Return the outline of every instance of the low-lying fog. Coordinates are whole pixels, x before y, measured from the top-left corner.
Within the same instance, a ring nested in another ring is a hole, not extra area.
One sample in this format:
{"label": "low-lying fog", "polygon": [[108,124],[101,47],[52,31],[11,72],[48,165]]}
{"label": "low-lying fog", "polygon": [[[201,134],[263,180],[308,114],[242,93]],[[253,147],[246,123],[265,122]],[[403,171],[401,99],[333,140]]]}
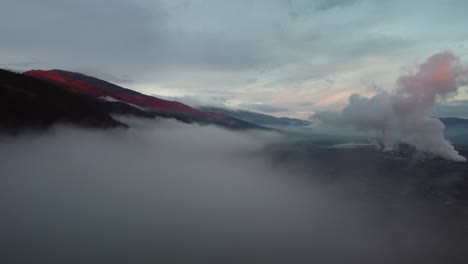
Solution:
{"label": "low-lying fog", "polygon": [[[188,125],[169,120],[143,121],[129,119],[130,129],[99,131],[60,126],[39,135],[31,133],[13,137],[4,136],[0,140],[0,239],[3,258],[32,260],[36,263],[58,262],[65,263],[340,263],[464,263],[467,230],[466,219],[461,216],[437,213],[436,207],[415,197],[396,203],[382,201],[377,195],[352,198],[345,190],[347,185],[337,181],[331,184],[324,184],[311,180],[319,171],[274,162],[265,146],[285,139],[275,132],[233,132],[210,126]],[[391,197],[393,190],[388,188],[383,195]]]}

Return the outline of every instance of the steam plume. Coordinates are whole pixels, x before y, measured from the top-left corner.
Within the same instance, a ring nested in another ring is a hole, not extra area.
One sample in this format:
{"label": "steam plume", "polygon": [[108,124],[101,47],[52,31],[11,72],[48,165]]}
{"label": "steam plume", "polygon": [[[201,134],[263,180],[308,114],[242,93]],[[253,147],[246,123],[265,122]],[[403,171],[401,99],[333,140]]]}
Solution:
{"label": "steam plume", "polygon": [[426,62],[420,65],[417,72],[402,75],[398,78],[396,90],[392,93],[382,91],[372,97],[368,98],[355,94],[350,96],[348,105],[340,112],[319,112],[314,116],[325,123],[338,124],[351,124],[360,130],[381,132],[385,150],[392,150],[400,143],[406,143],[412,145],[418,150],[431,153],[446,159],[461,162],[466,162],[466,158],[460,155],[448,140],[444,138],[444,125],[439,119],[429,116],[438,98],[444,98],[456,92],[458,88],[466,83],[467,71],[459,63],[456,57],[450,51],[436,54],[428,58]]}

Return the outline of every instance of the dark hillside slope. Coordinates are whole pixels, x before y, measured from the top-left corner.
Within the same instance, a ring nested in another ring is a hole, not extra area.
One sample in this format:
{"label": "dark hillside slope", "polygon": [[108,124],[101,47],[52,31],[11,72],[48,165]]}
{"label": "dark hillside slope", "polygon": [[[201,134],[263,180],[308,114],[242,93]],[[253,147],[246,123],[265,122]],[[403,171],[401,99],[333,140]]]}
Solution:
{"label": "dark hillside slope", "polygon": [[85,96],[68,92],[48,82],[43,81],[20,74],[4,70],[0,70],[0,129],[14,132],[24,128],[44,128],[59,122],[76,124],[90,127],[109,128],[120,126],[125,125],[111,118],[105,109],[97,102],[93,99]]}

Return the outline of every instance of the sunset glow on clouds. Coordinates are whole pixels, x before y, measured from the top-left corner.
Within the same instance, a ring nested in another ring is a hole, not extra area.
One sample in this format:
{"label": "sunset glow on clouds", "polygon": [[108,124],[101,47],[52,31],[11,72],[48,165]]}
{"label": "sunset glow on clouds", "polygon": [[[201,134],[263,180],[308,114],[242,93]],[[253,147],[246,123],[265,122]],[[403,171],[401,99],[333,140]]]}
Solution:
{"label": "sunset glow on clouds", "polygon": [[[59,68],[87,73],[150,94],[187,99],[191,102],[224,104],[230,107],[252,107],[257,111],[281,110],[269,114],[292,116],[305,118],[316,111],[340,109],[346,105],[349,94],[356,93],[371,96],[378,90],[394,90],[396,78],[433,54],[449,50],[458,56],[462,62],[468,62],[468,36],[466,32],[468,1],[389,1],[352,0],[348,1],[264,0],[221,1],[211,0],[105,1],[60,1],[6,0],[5,8],[0,9],[0,22],[12,26],[0,28],[2,39],[0,46],[0,67],[21,70],[36,68],[48,69]],[[463,102],[468,99],[465,86],[457,94],[447,99],[446,105],[452,105],[450,112],[460,116],[467,116]]]}

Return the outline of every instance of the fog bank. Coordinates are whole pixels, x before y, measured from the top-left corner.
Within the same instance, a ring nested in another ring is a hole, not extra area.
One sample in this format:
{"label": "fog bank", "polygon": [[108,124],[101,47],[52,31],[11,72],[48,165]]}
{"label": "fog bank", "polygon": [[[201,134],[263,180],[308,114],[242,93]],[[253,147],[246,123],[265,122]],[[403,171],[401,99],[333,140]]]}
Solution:
{"label": "fog bank", "polygon": [[118,130],[97,131],[66,127],[57,127],[47,133],[22,135],[14,138],[4,136],[0,140],[0,207],[2,214],[0,221],[0,240],[7,250],[6,257],[32,258],[38,263],[44,260],[66,263],[307,263],[314,261],[321,263],[412,263],[419,262],[430,263],[457,262],[463,247],[459,219],[453,218],[435,217],[430,208],[416,199],[407,201],[403,204],[390,206],[374,200],[349,199],[335,186],[325,186],[304,179],[303,175],[313,177],[316,172],[273,163],[264,147],[271,143],[283,140],[277,133],[256,131],[233,132],[210,126],[188,125],[169,120],[146,121],[127,119],[133,128]]}

